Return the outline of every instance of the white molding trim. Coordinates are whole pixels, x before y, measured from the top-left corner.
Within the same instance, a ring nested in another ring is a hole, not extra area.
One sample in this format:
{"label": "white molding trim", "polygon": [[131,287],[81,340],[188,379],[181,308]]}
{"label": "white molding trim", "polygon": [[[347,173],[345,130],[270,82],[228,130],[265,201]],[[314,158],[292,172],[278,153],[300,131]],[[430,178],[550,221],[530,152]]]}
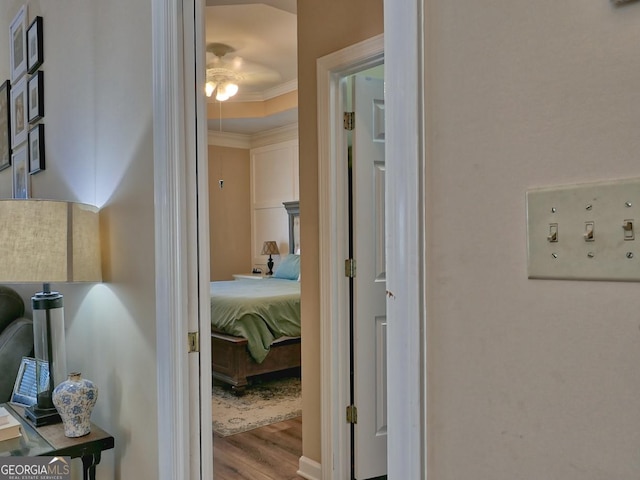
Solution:
{"label": "white molding trim", "polygon": [[238,94],[228,100],[228,102],[234,103],[239,102],[263,102],[286,94],[297,90],[298,86],[298,82],[297,78],[267,89],[261,92],[253,92],[243,93],[241,88]]}
{"label": "white molding trim", "polygon": [[298,123],[279,127],[261,132],[251,135],[223,132],[219,132],[211,130],[207,131],[207,139],[208,145],[211,145],[234,148],[251,149],[285,142],[294,140],[298,140]]}
{"label": "white molding trim", "polygon": [[186,347],[186,323],[173,320],[187,317],[187,286],[186,229],[184,192],[186,176],[184,162],[185,154],[183,60],[183,38],[181,16],[177,14],[182,11],[182,2],[178,0],[161,0],[152,3],[153,107],[155,235],[155,258],[157,343],[156,351],[158,394],[158,413],[157,424],[159,479],[190,478],[189,451],[189,396],[183,393],[189,389]]}
{"label": "white molding trim", "polygon": [[387,301],[388,328],[387,332],[388,426],[388,477],[392,479],[427,480],[427,303],[427,258],[426,249],[427,227],[426,165],[425,126],[425,33],[424,0],[403,1],[402,9],[392,2],[384,0],[385,58],[386,178],[386,230],[394,235],[387,235],[387,288],[396,297]]}
{"label": "white molding trim", "polygon": [[297,78],[286,82],[282,83],[263,92],[263,99],[267,100],[278,97],[285,94],[298,90],[298,82]]}
{"label": "white molding trim", "polygon": [[224,147],[249,149],[251,146],[251,135],[224,132],[220,132],[209,130],[207,133],[207,139],[208,145],[212,145]]}
{"label": "white molding trim", "polygon": [[298,124],[297,122],[293,124],[275,128],[255,134],[250,137],[251,148],[256,148],[273,144],[285,142],[294,140],[298,141]]}
{"label": "white molding trim", "polygon": [[299,460],[299,469],[296,473],[303,478],[310,480],[322,480],[322,471],[321,464],[302,455]]}
{"label": "white molding trim", "polygon": [[344,410],[349,401],[349,372],[342,367],[348,364],[349,353],[348,332],[348,285],[344,273],[344,260],[347,256],[347,181],[341,168],[346,152],[341,118],[343,105],[340,84],[341,78],[381,63],[383,58],[384,35],[380,35],[317,59],[319,194],[319,216],[320,318],[329,320],[321,322],[321,419],[322,431],[321,448],[322,480],[350,478],[350,438],[348,425],[344,420]]}

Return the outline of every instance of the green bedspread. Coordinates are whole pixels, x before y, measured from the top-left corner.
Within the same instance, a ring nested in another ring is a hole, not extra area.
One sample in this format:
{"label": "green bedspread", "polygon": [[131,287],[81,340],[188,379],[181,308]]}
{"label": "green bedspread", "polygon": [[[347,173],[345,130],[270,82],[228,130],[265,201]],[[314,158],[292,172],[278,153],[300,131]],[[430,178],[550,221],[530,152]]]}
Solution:
{"label": "green bedspread", "polygon": [[210,283],[212,327],[230,335],[247,338],[249,353],[260,364],[268,354],[271,343],[276,339],[283,336],[300,337],[300,283],[292,280],[269,278],[261,280],[242,280],[215,282]]}

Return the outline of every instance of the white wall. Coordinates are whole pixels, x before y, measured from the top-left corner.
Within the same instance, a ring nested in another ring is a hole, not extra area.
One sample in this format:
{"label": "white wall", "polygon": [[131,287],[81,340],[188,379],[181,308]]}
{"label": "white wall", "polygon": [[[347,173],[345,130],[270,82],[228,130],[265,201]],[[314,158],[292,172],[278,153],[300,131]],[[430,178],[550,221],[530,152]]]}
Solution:
{"label": "white wall", "polygon": [[298,140],[293,140],[251,149],[250,154],[250,176],[252,259],[253,266],[259,268],[264,272],[268,271],[267,262],[268,257],[261,255],[262,248],[264,241],[272,240],[277,242],[280,255],[274,256],[274,271],[282,257],[287,255],[289,250],[289,216],[282,202],[294,201],[299,199],[299,191]]}
{"label": "white wall", "polygon": [[527,280],[526,272],[525,191],[531,187],[640,176],[638,123],[640,119],[640,2],[616,9],[609,1],[437,0],[427,1],[426,63],[427,67],[428,222],[429,400],[429,476],[440,480],[637,479],[640,468],[640,328],[638,283]]}
{"label": "white wall", "polygon": [[[115,449],[104,453],[97,475],[101,478],[158,479],[156,380],[153,176],[151,66],[151,2],[122,0],[64,0],[56,2],[33,0],[28,2],[30,19],[39,14],[44,18],[45,115],[47,170],[32,177],[32,196],[87,202],[101,206],[104,283],[99,285],[53,285],[65,295],[68,368],[80,371],[98,385],[99,396],[92,420],[115,436]],[[13,0],[0,4],[0,26],[8,33],[8,25],[22,2]],[[0,197],[11,197],[10,169],[0,173]],[[8,56],[3,47],[0,51],[0,78],[8,78]],[[40,287],[35,285],[17,287],[26,299]]]}

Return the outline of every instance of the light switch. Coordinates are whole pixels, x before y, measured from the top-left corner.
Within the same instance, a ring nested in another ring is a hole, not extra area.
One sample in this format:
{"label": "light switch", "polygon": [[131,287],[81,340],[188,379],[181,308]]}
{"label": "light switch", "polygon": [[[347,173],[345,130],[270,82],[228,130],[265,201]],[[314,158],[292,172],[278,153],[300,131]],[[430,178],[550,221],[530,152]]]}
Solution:
{"label": "light switch", "polygon": [[544,279],[640,281],[640,242],[636,247],[634,218],[640,218],[640,178],[534,189],[526,193],[527,213],[527,233],[528,277]]}
{"label": "light switch", "polygon": [[624,240],[626,241],[635,240],[634,227],[633,222],[635,222],[631,219],[625,219],[623,222],[623,232]]}
{"label": "light switch", "polygon": [[594,222],[586,222],[585,225],[584,236],[584,240],[588,242],[590,242],[594,241]]}

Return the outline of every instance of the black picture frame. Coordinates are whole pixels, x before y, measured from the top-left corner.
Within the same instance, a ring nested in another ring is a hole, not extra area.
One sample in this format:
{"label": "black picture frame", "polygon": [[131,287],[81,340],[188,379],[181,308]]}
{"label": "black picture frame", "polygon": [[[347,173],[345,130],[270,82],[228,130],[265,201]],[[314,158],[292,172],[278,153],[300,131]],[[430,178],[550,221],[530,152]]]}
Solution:
{"label": "black picture frame", "polygon": [[0,171],[10,167],[11,163],[11,125],[10,90],[10,81],[7,80],[0,85]]}
{"label": "black picture frame", "polygon": [[[37,397],[36,364],[36,359],[31,357],[23,357],[16,378],[10,402],[10,404],[27,407],[37,404]],[[47,384],[49,380],[48,364],[45,362],[41,362],[40,375],[40,384]]]}
{"label": "black picture frame", "polygon": [[29,138],[28,142],[29,150],[29,173],[32,175],[45,169],[45,137],[44,124],[38,124],[29,131]]}
{"label": "black picture frame", "polygon": [[32,73],[38,69],[40,65],[42,65],[44,59],[43,52],[43,19],[41,16],[37,16],[28,27],[27,34],[27,57],[28,61],[27,66],[28,73]]}
{"label": "black picture frame", "polygon": [[27,87],[27,79],[24,75],[20,80],[11,86],[10,95],[11,127],[11,143],[14,149],[19,145],[27,140],[28,132],[28,110]]}
{"label": "black picture frame", "polygon": [[32,123],[44,117],[44,71],[37,71],[28,81],[27,91],[28,103],[28,122]]}

